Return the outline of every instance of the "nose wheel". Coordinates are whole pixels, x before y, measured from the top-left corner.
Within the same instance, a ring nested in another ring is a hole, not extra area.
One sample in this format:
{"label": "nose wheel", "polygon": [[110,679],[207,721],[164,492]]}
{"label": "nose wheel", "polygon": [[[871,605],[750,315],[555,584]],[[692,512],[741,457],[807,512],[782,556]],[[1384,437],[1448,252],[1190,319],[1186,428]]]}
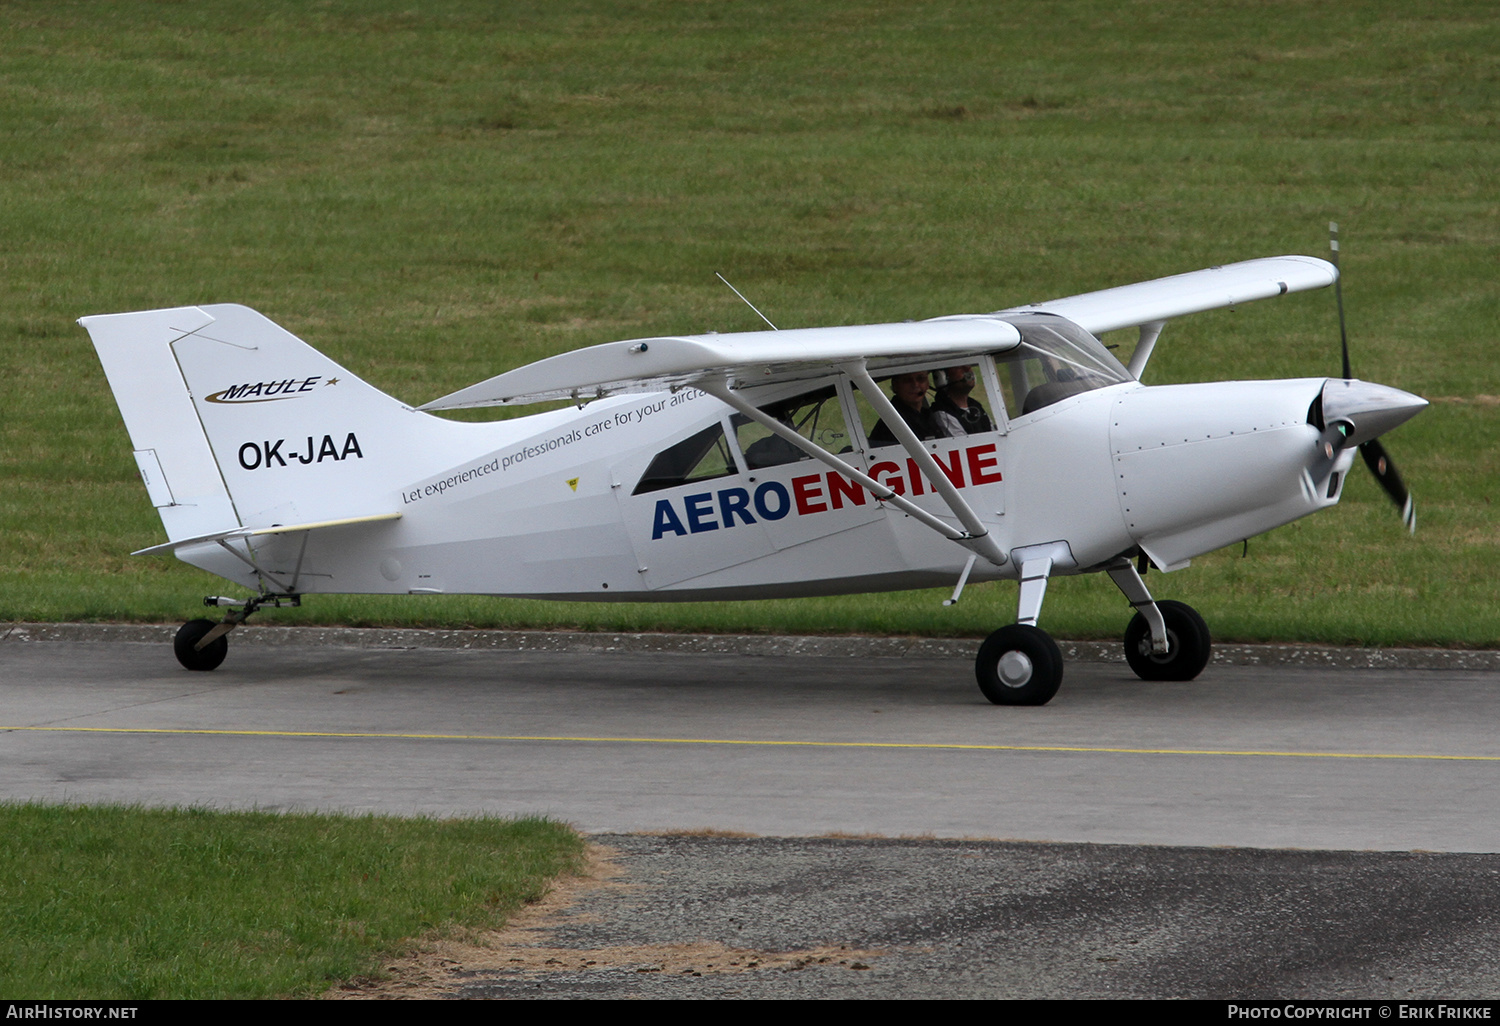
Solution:
{"label": "nose wheel", "polygon": [[981,691],[990,702],[999,705],[1044,705],[1056,695],[1062,680],[1063,663],[1060,649],[1048,633],[1030,624],[1012,624],[995,631],[981,645],[976,662],[976,676]]}

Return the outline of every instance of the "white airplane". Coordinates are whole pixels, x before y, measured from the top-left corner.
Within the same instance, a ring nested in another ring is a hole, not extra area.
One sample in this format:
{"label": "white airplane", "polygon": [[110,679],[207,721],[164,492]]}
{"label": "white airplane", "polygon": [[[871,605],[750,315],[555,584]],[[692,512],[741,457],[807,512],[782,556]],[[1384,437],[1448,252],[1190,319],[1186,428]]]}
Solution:
{"label": "white airplane", "polygon": [[[1414,526],[1411,500],[1376,439],[1427,405],[1413,394],[1350,378],[1321,378],[1145,386],[1139,380],[1165,323],[1179,316],[1336,283],[1337,267],[1317,258],[1290,256],[1254,260],[997,312],[902,323],[645,338],[601,344],[520,367],[416,408],[383,394],[253,310],[232,304],[83,317],[123,416],[147,490],[170,539],[140,553],[166,552],[253,591],[247,600],[210,596],[205,604],[230,607],[223,621],[191,620],[176,635],[175,654],[187,669],[212,670],[225,658],[228,632],[261,606],[294,605],[311,593],[474,594],[613,601],[765,598],[951,586],[955,603],[968,581],[1019,580],[1018,616],[980,645],[976,677],[994,704],[1045,704],[1058,690],[1064,669],[1057,644],[1037,624],[1050,577],[1105,571],[1137,611],[1124,636],[1130,667],[1145,680],[1192,680],[1209,661],[1210,633],[1199,615],[1183,603],[1153,601],[1141,573],[1186,567],[1190,559],[1335,504],[1358,448]],[[495,423],[453,422],[427,411],[565,399],[574,405]],[[1095,335],[1134,326],[1140,335],[1127,367]],[[926,405],[930,371],[941,385],[938,408]],[[989,412],[951,416],[966,400]]]}

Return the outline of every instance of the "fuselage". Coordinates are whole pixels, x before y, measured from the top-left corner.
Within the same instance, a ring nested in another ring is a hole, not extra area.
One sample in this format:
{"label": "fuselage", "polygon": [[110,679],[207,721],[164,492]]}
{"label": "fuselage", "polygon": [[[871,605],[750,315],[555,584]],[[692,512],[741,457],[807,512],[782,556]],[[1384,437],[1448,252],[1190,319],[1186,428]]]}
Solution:
{"label": "fuselage", "polygon": [[[450,424],[467,456],[405,483],[387,498],[401,520],[259,542],[260,565],[284,571],[297,562],[300,592],[465,593],[613,601],[771,597],[952,586],[970,552],[872,495],[847,475],[809,458],[754,468],[738,438],[742,431],[726,405],[695,389],[607,398],[584,406],[491,424]],[[924,443],[1004,552],[1059,541],[1068,547],[1053,573],[1081,573],[1142,549],[1164,568],[1334,504],[1353,451],[1322,458],[1307,413],[1325,378],[1147,387],[1130,380],[1063,398],[1031,413],[1005,418],[1002,396],[987,393],[997,430]],[[873,447],[860,426],[830,444],[850,466],[951,524],[958,521],[903,447]],[[717,428],[722,430],[723,460],[699,476],[646,488],[644,477],[675,446]],[[253,580],[253,571],[218,545],[183,548],[185,560],[232,579]],[[843,424],[858,425],[858,410],[846,380],[822,382],[846,413]],[[283,475],[289,495],[312,467],[296,459],[255,473]],[[971,580],[1016,577],[1015,559],[1000,566],[979,559]],[[380,460],[383,453],[365,441],[359,459]]]}

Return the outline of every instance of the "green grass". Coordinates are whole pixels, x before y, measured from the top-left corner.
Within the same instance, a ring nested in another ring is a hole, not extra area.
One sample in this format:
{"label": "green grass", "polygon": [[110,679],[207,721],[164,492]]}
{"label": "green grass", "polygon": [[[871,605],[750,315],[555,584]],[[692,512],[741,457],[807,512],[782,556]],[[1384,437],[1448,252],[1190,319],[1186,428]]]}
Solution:
{"label": "green grass", "polygon": [[80,998],[146,999],[308,996],[351,976],[378,970],[379,959],[400,951],[421,935],[496,927],[523,904],[543,897],[554,877],[579,868],[584,842],[568,828],[543,820],[443,820],[73,806],[54,807],[0,804],[0,896],[6,924],[0,935],[0,994],[9,999]]}
{"label": "green grass", "polygon": [[[1198,3],[1079,0],[1035,5],[745,2],[447,3],[429,11],[387,2],[119,2],[0,6],[0,476],[0,619],[180,619],[223,584],[169,561],[125,556],[164,537],[135,474],[128,443],[78,315],[229,300],[254,306],[393,395],[421,402],[534,358],[619,337],[759,325],[712,274],[721,270],[781,326],[887,321],[990,309],[1266,254],[1326,252],[1326,221],[1341,222],[1355,372],[1436,400],[1387,442],[1418,498],[1420,535],[1408,539],[1377,488],[1356,473],[1339,508],[1208,558],[1152,585],[1203,610],[1218,637],[1402,644],[1500,645],[1500,555],[1493,503],[1500,478],[1500,384],[1492,341],[1499,314],[1500,16],[1489,2]],[[945,612],[936,593],[753,604],[583,606],[496,600],[323,599],[258,621],[979,634],[1013,615],[1013,587],[986,586]],[[1147,382],[1336,373],[1333,297],[1325,291],[1184,319],[1166,330]],[[1127,613],[1109,582],[1065,580],[1050,589],[1043,624],[1063,636],[1114,636]]]}

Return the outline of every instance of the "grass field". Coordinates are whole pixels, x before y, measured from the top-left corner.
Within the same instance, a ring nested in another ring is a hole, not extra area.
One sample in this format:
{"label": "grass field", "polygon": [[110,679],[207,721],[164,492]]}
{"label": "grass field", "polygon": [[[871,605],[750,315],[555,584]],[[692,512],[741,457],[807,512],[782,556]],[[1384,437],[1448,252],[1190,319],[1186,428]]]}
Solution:
{"label": "grass field", "polygon": [[337,981],[379,969],[379,959],[400,951],[421,935],[496,927],[524,903],[543,897],[555,876],[580,869],[584,842],[567,827],[541,820],[439,820],[91,807],[0,806],[0,899],[5,910],[5,930],[0,932],[0,996],[11,999],[71,998],[128,999],[243,998],[316,995]]}
{"label": "grass field", "polygon": [[[759,323],[712,275],[722,270],[782,327],[884,321],[997,308],[1255,256],[1326,252],[1326,222],[1341,222],[1355,374],[1426,395],[1434,406],[1387,441],[1417,497],[1420,533],[1409,539],[1371,480],[1355,475],[1339,508],[1209,557],[1153,586],[1201,608],[1218,638],[1489,646],[1500,644],[1500,560],[1493,502],[1500,483],[1500,375],[1495,365],[1500,229],[1500,16],[1491,3],[1099,2],[809,5],[771,2],[506,3],[260,2],[116,2],[0,5],[0,433],[0,619],[180,620],[222,583],[167,559],[125,555],[164,537],[134,470],[129,444],[78,315],[203,302],[248,303],[398,398],[418,403],[533,358],[601,341],[656,333],[748,329]],[[1014,586],[984,586],[947,611],[933,592],[757,604],[589,606],[478,599],[322,599],[257,621],[982,634],[1013,616]],[[1337,373],[1337,327],[1331,293],[1323,292],[1185,319],[1167,329],[1147,382]],[[1116,636],[1128,611],[1107,580],[1063,580],[1050,589],[1042,624],[1062,636]]]}

